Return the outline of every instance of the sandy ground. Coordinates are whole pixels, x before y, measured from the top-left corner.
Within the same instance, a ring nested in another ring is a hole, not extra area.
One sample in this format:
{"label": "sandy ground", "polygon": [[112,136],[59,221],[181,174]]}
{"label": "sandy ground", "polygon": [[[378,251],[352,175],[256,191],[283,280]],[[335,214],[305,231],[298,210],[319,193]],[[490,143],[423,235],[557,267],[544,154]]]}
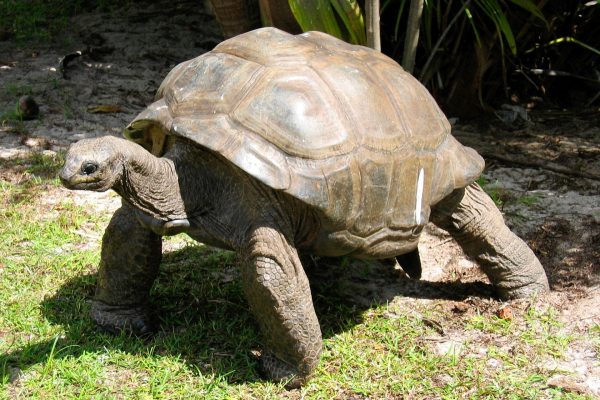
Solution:
{"label": "sandy ground", "polygon": [[[207,51],[220,41],[218,28],[210,15],[195,1],[171,3],[161,1],[144,8],[133,7],[109,14],[83,15],[73,20],[72,28],[57,44],[19,47],[10,42],[0,42],[0,113],[13,110],[20,95],[29,94],[40,104],[40,118],[21,123],[7,121],[0,127],[0,158],[22,157],[34,151],[57,152],[81,138],[120,134],[124,126],[149,103],[164,76],[177,63]],[[575,113],[553,110],[530,113],[529,121],[503,122],[492,116],[475,122],[457,123],[454,134],[464,143],[475,148],[486,156],[487,168],[484,176],[500,200],[508,225],[531,245],[547,270],[553,291],[537,300],[555,306],[570,332],[583,333],[600,320],[600,117],[598,111]],[[385,279],[356,280],[356,303],[367,303],[378,298],[396,301],[429,301],[436,298],[449,299],[451,309],[455,301],[475,301],[480,308],[498,308],[502,303],[487,299],[485,288],[476,300],[458,293],[448,296],[447,289],[433,283],[449,280],[464,283],[486,281],[475,265],[466,258],[446,233],[429,226],[420,245],[424,268],[423,283],[395,279],[388,283]],[[578,341],[560,363],[553,361],[542,367],[562,372],[555,377],[559,382],[567,374],[568,384],[575,385],[584,393],[600,395],[600,366],[591,344]],[[117,196],[106,194],[70,193],[62,188],[48,196],[70,197],[98,208],[98,212],[111,212],[120,204]],[[73,59],[62,72],[58,62],[67,54],[87,49],[89,54]],[[116,106],[119,112],[92,113],[92,107]],[[521,306],[516,303],[511,305],[518,311]]]}

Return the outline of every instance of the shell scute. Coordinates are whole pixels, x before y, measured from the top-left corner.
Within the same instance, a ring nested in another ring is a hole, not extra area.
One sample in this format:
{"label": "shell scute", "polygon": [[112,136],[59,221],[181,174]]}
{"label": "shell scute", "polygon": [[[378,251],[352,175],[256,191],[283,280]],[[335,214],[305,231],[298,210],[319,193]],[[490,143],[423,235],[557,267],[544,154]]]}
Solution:
{"label": "shell scute", "polygon": [[451,130],[450,124],[429,92],[411,75],[403,71],[398,74],[398,68],[387,64],[380,64],[375,68],[371,68],[380,79],[386,79],[388,92],[396,106],[396,111],[399,118],[403,123],[405,131],[405,137],[411,141],[415,149],[435,150],[439,147]]}
{"label": "shell scute", "polygon": [[395,106],[385,87],[366,64],[358,62],[354,59],[347,60],[347,56],[343,57],[339,54],[326,57],[311,59],[311,65],[318,73],[321,79],[325,82],[327,89],[331,91],[338,100],[340,113],[331,115],[347,121],[353,127],[354,133],[352,139],[356,144],[383,151],[395,151],[406,147],[407,143],[405,139],[403,124],[399,119]]}
{"label": "shell scute", "polygon": [[355,147],[354,141],[349,139],[349,129],[345,120],[339,117],[339,102],[327,89],[316,73],[307,66],[298,66],[292,69],[284,68],[268,68],[232,113],[232,117],[251,131],[260,135],[268,142],[272,143],[288,155],[307,158],[325,158],[349,152]]}
{"label": "shell scute", "polygon": [[231,55],[216,53],[206,53],[186,65],[182,71],[172,78],[162,91],[173,117],[197,115],[210,115],[228,113],[240,99],[250,81],[252,76],[260,73],[261,66]]}
{"label": "shell scute", "polygon": [[315,46],[295,36],[277,29],[269,28],[262,28],[236,36],[236,37],[225,41],[216,46],[213,52],[218,53],[224,53],[237,56],[254,63],[257,63],[265,66],[274,64],[279,65],[287,64],[300,65],[306,63],[307,55],[315,52]]}

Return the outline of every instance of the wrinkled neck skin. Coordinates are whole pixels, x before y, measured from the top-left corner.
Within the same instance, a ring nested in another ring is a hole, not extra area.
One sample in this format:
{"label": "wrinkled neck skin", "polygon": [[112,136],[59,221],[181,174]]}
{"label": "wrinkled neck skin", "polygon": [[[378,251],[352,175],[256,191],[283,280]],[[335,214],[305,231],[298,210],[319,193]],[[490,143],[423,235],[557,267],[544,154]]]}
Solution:
{"label": "wrinkled neck skin", "polygon": [[[137,144],[131,154],[126,154],[123,176],[113,188],[130,204],[144,214],[139,221],[159,235],[168,235],[184,232],[200,242],[225,249],[238,250],[247,245],[247,233],[258,226],[272,226],[284,230],[292,237],[295,231],[299,243],[305,243],[314,230],[316,219],[304,204],[272,189],[253,178],[221,157],[192,143],[177,139],[162,158],[152,156]],[[173,228],[145,219],[147,215],[159,221],[187,220],[190,224],[183,228]]]}
{"label": "wrinkled neck skin", "polygon": [[186,219],[186,213],[179,186],[178,178],[173,160],[166,158],[157,158],[138,145],[132,144],[121,150],[126,154],[124,154],[123,176],[115,184],[113,188],[118,194],[134,207],[157,219],[164,220]]}

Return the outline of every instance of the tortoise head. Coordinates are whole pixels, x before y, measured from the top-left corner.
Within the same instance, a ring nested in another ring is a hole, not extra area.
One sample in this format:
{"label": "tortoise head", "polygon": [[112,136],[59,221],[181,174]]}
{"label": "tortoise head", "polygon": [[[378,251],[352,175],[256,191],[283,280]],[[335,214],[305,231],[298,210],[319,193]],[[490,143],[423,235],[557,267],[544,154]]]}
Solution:
{"label": "tortoise head", "polygon": [[71,145],[65,157],[65,162],[63,168],[59,171],[59,176],[64,186],[70,189],[79,190],[105,191],[111,188],[123,173],[124,155],[123,150],[127,148],[127,141],[109,136],[99,138],[82,140]]}

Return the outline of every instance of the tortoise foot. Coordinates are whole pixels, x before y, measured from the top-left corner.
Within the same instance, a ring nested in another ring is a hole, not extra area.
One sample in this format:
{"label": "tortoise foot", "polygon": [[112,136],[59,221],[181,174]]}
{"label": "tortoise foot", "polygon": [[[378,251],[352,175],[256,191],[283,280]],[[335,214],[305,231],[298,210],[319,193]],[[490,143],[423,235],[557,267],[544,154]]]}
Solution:
{"label": "tortoise foot", "polygon": [[522,286],[512,287],[506,287],[502,285],[497,286],[496,289],[501,298],[506,300],[510,299],[525,298],[530,297],[536,294],[549,291],[549,287],[547,279],[545,275],[540,275],[537,280],[534,281]]}
{"label": "tortoise foot", "polygon": [[90,315],[99,328],[107,332],[114,334],[119,334],[122,332],[130,333],[140,337],[145,337],[149,336],[153,333],[154,329],[147,312],[144,307],[126,306],[117,306],[109,305],[98,300],[93,300],[91,308]]}
{"label": "tortoise foot", "polygon": [[267,351],[264,351],[261,357],[261,369],[266,378],[272,381],[285,383],[285,387],[288,389],[293,389],[301,387],[308,379],[308,375],[302,374],[298,372],[298,369],[287,363],[281,360],[271,353]]}

